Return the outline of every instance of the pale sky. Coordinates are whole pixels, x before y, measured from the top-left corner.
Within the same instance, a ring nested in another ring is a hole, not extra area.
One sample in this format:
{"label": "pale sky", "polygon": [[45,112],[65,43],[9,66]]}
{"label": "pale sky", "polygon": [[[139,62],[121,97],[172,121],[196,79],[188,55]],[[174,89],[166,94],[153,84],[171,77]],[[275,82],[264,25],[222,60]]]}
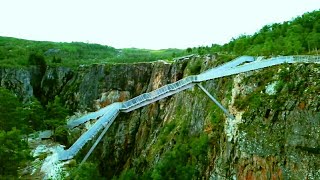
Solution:
{"label": "pale sky", "polygon": [[203,45],[210,45],[214,43],[221,44],[228,42],[233,37],[237,37],[241,34],[251,35],[267,24],[286,21],[304,13],[320,9],[320,0],[200,0],[0,0],[0,36],[6,36],[34,40],[64,42],[80,41],[108,45],[118,48],[127,48],[131,47],[152,49],[196,47]]}

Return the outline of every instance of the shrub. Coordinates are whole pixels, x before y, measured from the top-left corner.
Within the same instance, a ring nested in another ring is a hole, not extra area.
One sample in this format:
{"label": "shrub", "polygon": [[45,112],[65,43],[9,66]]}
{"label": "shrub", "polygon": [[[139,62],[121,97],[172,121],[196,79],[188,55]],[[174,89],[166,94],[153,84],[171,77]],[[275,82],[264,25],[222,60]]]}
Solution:
{"label": "shrub", "polygon": [[93,179],[97,180],[102,179],[100,175],[98,170],[98,166],[96,164],[87,162],[81,165],[77,168],[73,169],[70,173],[70,175],[65,179],[80,180],[84,180]]}
{"label": "shrub", "polygon": [[44,73],[46,69],[47,65],[45,59],[43,55],[35,53],[31,53],[29,56],[28,60],[28,64],[31,65],[35,65],[40,67],[41,74],[42,73]]}
{"label": "shrub", "polygon": [[201,60],[200,62],[199,60],[191,64],[190,68],[189,66],[190,71],[190,75],[196,75],[200,73],[201,69]]}

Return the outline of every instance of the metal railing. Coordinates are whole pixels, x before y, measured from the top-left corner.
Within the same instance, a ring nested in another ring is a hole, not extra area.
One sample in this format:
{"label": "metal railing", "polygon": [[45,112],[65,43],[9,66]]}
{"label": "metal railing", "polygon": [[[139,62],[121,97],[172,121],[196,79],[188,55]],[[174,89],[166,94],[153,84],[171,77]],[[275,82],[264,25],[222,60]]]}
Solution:
{"label": "metal railing", "polygon": [[[307,62],[313,62],[311,63],[320,62],[320,56],[283,56],[271,58],[267,59],[259,58],[259,61],[254,61],[254,57],[246,56],[243,57],[239,57],[234,60],[217,67],[208,70],[198,75],[193,76],[189,76],[178,81],[164,86],[153,91],[146,93],[140,95],[127,101],[114,103],[93,113],[90,113],[76,120],[69,122],[67,126],[70,128],[72,128],[88,121],[91,119],[98,119],[88,131],[81,135],[79,139],[68,149],[61,152],[59,152],[59,160],[65,160],[73,158],[81,148],[101,130],[104,128],[109,128],[120,111],[129,112],[125,110],[135,107],[140,107],[145,106],[153,102],[159,98],[163,98],[173,94],[179,92],[178,90],[184,90],[186,86],[199,82],[211,80],[217,78],[236,74],[249,71],[254,70],[260,69],[284,63]],[[239,65],[246,62],[250,63]]]}

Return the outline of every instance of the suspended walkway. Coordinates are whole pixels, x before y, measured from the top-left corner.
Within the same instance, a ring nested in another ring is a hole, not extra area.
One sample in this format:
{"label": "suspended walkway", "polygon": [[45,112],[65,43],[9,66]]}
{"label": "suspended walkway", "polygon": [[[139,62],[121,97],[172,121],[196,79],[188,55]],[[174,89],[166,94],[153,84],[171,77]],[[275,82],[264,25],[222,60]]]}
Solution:
{"label": "suspended walkway", "polygon": [[320,56],[285,56],[272,58],[268,59],[256,58],[249,56],[242,56],[220,66],[205,71],[198,75],[193,76],[189,76],[178,81],[164,86],[160,88],[150,92],[142,94],[125,102],[116,102],[95,112],[90,113],[72,121],[68,122],[67,127],[71,129],[93,119],[98,119],[89,130],[80,136],[77,140],[69,149],[61,151],[58,153],[59,160],[65,160],[72,159],[82,148],[87,142],[95,137],[97,133],[104,129],[85,157],[83,163],[89,156],[106,132],[120,112],[124,112],[126,113],[147,105],[169,96],[190,88],[197,84],[226,114],[229,118],[233,119],[232,115],[200,85],[201,82],[245,72],[264,68],[285,63],[304,62],[313,62],[320,63]]}

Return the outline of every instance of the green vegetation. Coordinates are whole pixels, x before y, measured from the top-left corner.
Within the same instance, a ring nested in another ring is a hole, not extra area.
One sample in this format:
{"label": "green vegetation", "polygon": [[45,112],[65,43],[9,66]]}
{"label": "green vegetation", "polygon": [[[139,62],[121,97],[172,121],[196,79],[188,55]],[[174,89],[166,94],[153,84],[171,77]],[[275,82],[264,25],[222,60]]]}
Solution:
{"label": "green vegetation", "polygon": [[0,37],[0,62],[1,66],[18,66],[37,65],[44,68],[46,64],[73,67],[90,64],[99,63],[123,63],[146,62],[162,59],[170,60],[177,56],[182,56],[188,54],[185,50],[175,49],[153,50],[131,48],[121,49],[116,49],[112,47],[103,45],[77,42],[67,43],[62,43],[39,41],[34,41],[19,39],[8,37]]}
{"label": "green vegetation", "polygon": [[223,45],[213,44],[210,46],[203,46],[191,48],[187,48],[187,53],[196,53],[200,55],[207,54],[213,54],[237,56],[245,55],[260,56],[285,55],[304,54],[319,54],[320,44],[320,10],[306,13],[290,21],[266,25],[253,35],[241,35],[238,37]]}
{"label": "green vegetation", "polygon": [[49,102],[46,107],[46,119],[44,122],[46,129],[51,129],[54,133],[54,140],[66,145],[68,144],[67,138],[68,134],[67,129],[65,126],[66,122],[65,119],[68,114],[68,110],[64,107],[63,106],[58,96],[56,96],[53,102]]}
{"label": "green vegetation", "polygon": [[[20,113],[23,106],[19,101],[17,97],[13,95],[10,91],[0,88],[0,145],[0,179],[8,179],[12,178],[17,177],[17,171],[19,166],[23,166],[28,159],[30,159],[30,151],[27,144],[27,141],[23,138],[22,133],[27,131],[29,125],[23,122],[23,118]],[[19,129],[15,128],[19,126]]]}
{"label": "green vegetation", "polygon": [[[319,152],[316,146],[311,148],[307,145],[302,146],[298,145],[290,146],[286,146],[291,139],[298,139],[297,134],[302,134],[306,140],[303,144],[308,142],[315,137],[311,132],[317,132],[309,129],[312,128],[318,128],[319,124],[319,114],[317,110],[319,106],[317,99],[317,95],[320,88],[319,74],[315,73],[320,67],[318,64],[285,64],[280,66],[270,68],[263,70],[245,78],[242,82],[242,86],[255,87],[249,94],[244,94],[237,98],[235,104],[238,109],[246,110],[242,117],[244,122],[239,125],[239,131],[245,138],[239,143],[244,151],[249,154],[255,154],[266,157],[271,156],[283,156],[290,153],[290,148],[296,148],[295,151],[299,151],[318,154]],[[265,92],[267,84],[277,82],[274,88],[276,91],[276,95],[269,95]]]}
{"label": "green vegetation", "polygon": [[252,35],[242,35],[223,45],[213,44],[209,46],[190,47],[186,49],[172,49],[154,50],[130,48],[120,49],[116,49],[112,47],[104,45],[84,43],[80,42],[64,43],[25,40],[8,37],[0,37],[0,62],[1,66],[18,66],[37,65],[44,67],[46,64],[72,67],[76,67],[80,65],[84,65],[98,63],[123,63],[148,62],[162,59],[165,60],[171,60],[176,57],[183,56],[190,54],[200,54],[198,55],[211,54],[228,55],[232,57],[238,56],[246,54],[255,56],[262,55],[266,56],[277,55],[308,54],[318,54],[320,46],[320,11],[316,11],[307,13],[290,21],[282,23],[275,23],[270,25],[266,25],[259,31]]}
{"label": "green vegetation", "polygon": [[26,140],[22,139],[22,135],[20,130],[13,128],[12,130],[8,131],[6,131],[0,130],[0,145],[1,143],[0,150],[0,179],[14,179],[17,177],[17,173],[18,167],[24,166],[25,165],[27,161],[31,159],[30,155],[30,151]]}
{"label": "green vegetation", "polygon": [[187,68],[190,70],[190,75],[196,75],[200,73],[202,64],[202,60],[196,60],[196,61],[189,63]]}
{"label": "green vegetation", "polygon": [[102,179],[99,173],[99,172],[97,164],[87,162],[77,167],[75,167],[70,173],[70,175],[65,179],[80,180],[86,180],[93,179],[97,180]]}
{"label": "green vegetation", "polygon": [[[175,142],[173,148],[165,152],[162,156],[161,160],[152,168],[146,171],[141,175],[136,174],[136,173],[132,168],[122,172],[118,178],[122,180],[131,179],[154,179],[158,180],[163,179],[192,179],[192,177],[198,177],[200,173],[196,166],[200,161],[200,164],[206,165],[208,162],[207,155],[207,151],[209,147],[209,140],[208,135],[204,133],[194,136],[189,135],[188,123],[181,124],[178,128],[179,132],[172,131],[176,126],[175,122],[171,122],[165,125],[164,130],[159,136],[158,140],[157,148],[162,148],[166,147],[165,142]],[[169,135],[169,133],[174,133],[174,136]],[[173,137],[173,139],[169,138]]]}
{"label": "green vegetation", "polygon": [[[264,26],[261,30],[253,35],[243,35],[222,46],[215,44],[211,46],[189,48],[185,50],[175,49],[153,50],[129,48],[125,49],[118,49],[108,46],[76,42],[72,43],[61,43],[32,41],[6,37],[0,37],[0,65],[17,67],[38,66],[43,74],[46,69],[47,65],[55,65],[72,67],[97,63],[123,63],[146,62],[162,59],[170,60],[177,57],[195,53],[202,55],[209,53],[218,55],[216,60],[206,66],[218,66],[240,55],[246,54],[251,55],[261,55],[318,54],[320,46],[320,11],[315,11],[296,18],[289,22]],[[129,168],[114,178],[125,179],[188,179],[199,176],[201,169],[197,165],[207,166],[209,162],[207,155],[209,149],[218,144],[223,126],[223,114],[220,109],[210,103],[205,107],[210,112],[208,126],[205,131],[190,135],[189,129],[190,123],[181,117],[184,112],[182,104],[179,108],[176,118],[170,122],[165,124],[154,146],[153,156],[157,153],[161,159],[150,168],[146,166],[148,159],[138,159],[136,164],[143,164],[141,169]],[[54,140],[67,144],[67,130],[64,126],[68,110],[63,107],[61,100],[57,97],[44,106],[36,99],[22,104],[14,94],[4,88],[0,88],[0,179],[14,179],[17,175],[18,167],[23,167],[31,158],[26,136],[36,130],[50,129],[54,131]],[[271,122],[277,121],[278,114],[283,106],[290,110],[291,106],[285,104],[284,98],[298,99],[300,95],[306,92],[313,95],[320,91],[319,86],[311,86],[310,84],[318,82],[320,78],[315,78],[311,83],[295,77],[307,77],[317,72],[303,71],[304,67],[298,67],[293,71],[288,69],[288,65],[281,65],[279,74],[278,69],[272,68],[244,79],[243,83],[255,88],[247,95],[242,95],[236,99],[235,106],[240,110],[248,110],[243,114],[243,118],[250,117],[260,117],[264,113],[267,120],[271,112],[273,116]],[[73,170],[70,175],[70,179],[100,179],[97,164],[86,163],[78,168]],[[270,131],[269,127],[262,123],[255,121],[251,123],[254,119],[246,119],[247,121],[239,129],[248,127],[248,123],[254,130],[258,129],[264,136]],[[219,89],[225,89],[229,100],[231,96],[231,79],[225,78],[218,82]],[[187,67],[191,74],[198,74],[201,70],[203,62],[197,59]],[[265,85],[277,81],[275,88],[277,96],[265,94]],[[267,138],[265,144],[262,149],[276,150],[268,146],[269,142],[276,141],[283,142],[280,132],[276,138]],[[247,131],[248,138],[255,138],[256,131]],[[274,80],[274,74],[278,73],[279,78]],[[199,93],[194,92],[193,96],[199,98]],[[299,106],[303,109],[305,105],[302,101]],[[257,111],[262,107],[266,107],[261,112]],[[106,73],[110,66],[106,66]]]}
{"label": "green vegetation", "polygon": [[118,51],[114,48],[108,46],[104,46],[96,44],[90,44],[77,42],[69,43],[65,43],[45,42],[25,40],[8,37],[0,37],[0,64],[8,66],[25,66],[31,63],[32,64],[32,60],[34,57],[39,58],[44,58],[47,64],[52,64],[61,63],[61,65],[68,66],[76,66],[82,64],[89,64],[102,62],[115,57],[118,55]]}
{"label": "green vegetation", "polygon": [[[183,105],[177,105],[174,118],[170,122],[166,122],[161,129],[157,138],[157,140],[146,157],[139,157],[133,160],[133,164],[129,168],[124,170],[118,177],[114,176],[113,179],[119,179],[123,180],[130,179],[195,179],[202,176],[204,172],[204,168],[208,166],[211,160],[209,158],[209,152],[217,147],[214,147],[219,144],[219,140],[222,133],[224,121],[223,112],[216,105],[209,101],[208,101],[207,105],[203,107],[211,113],[208,116],[208,123],[203,130],[200,130],[196,132],[192,131],[191,119],[185,117],[186,111]],[[195,99],[202,99],[207,96],[199,89],[195,89],[194,92],[188,92],[189,96],[195,97]],[[154,163],[155,157],[160,157],[158,161]],[[226,82],[218,82],[222,84]]]}
{"label": "green vegetation", "polygon": [[44,107],[35,99],[23,104],[15,95],[8,90],[0,87],[0,158],[0,179],[14,179],[17,175],[18,168],[25,166],[27,161],[31,160],[30,151],[27,141],[27,135],[35,131],[44,129],[48,127],[59,132],[54,136],[58,140],[64,140],[66,137],[60,127],[64,127],[65,122],[65,118],[68,114],[66,109],[61,105],[59,98],[57,98]]}
{"label": "green vegetation", "polygon": [[261,55],[267,56],[274,55],[281,55],[304,54],[318,54],[320,46],[320,10],[312,12],[303,14],[302,16],[296,18],[291,21],[282,23],[275,23],[270,25],[266,25],[258,32],[253,35],[242,35],[237,38],[233,39],[228,43],[221,46],[214,45],[210,48],[215,50],[216,52],[220,52],[229,53],[237,55],[241,55],[245,54],[254,56]]}

